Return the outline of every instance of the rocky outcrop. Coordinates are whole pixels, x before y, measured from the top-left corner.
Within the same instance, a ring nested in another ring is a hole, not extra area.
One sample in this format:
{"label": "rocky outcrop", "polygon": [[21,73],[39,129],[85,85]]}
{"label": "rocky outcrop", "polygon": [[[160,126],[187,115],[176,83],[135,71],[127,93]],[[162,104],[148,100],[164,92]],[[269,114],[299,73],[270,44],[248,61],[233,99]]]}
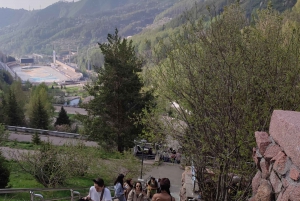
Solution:
{"label": "rocky outcrop", "polygon": [[269,134],[265,132],[255,132],[257,147],[253,149],[253,159],[256,164],[258,171],[252,181],[253,196],[248,200],[255,201],[300,201],[300,112],[275,110],[272,115],[269,131]]}

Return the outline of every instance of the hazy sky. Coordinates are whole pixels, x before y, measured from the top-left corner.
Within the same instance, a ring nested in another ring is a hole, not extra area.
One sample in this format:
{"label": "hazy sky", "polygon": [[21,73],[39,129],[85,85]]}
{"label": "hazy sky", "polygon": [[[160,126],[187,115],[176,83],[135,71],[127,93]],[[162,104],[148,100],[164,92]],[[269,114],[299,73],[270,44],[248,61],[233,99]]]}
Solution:
{"label": "hazy sky", "polygon": [[[28,10],[32,10],[33,8],[36,9],[44,8],[54,3],[60,1],[58,0],[0,0],[0,7],[4,7],[16,9],[20,9],[22,8]],[[72,0],[66,0],[69,1],[74,1]],[[77,1],[79,0],[74,0]]]}

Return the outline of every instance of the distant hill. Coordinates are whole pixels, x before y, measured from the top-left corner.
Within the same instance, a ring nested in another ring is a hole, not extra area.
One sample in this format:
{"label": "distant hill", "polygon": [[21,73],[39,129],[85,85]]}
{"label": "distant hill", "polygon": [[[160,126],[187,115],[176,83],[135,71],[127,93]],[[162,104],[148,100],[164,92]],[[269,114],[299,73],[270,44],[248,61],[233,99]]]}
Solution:
{"label": "distant hill", "polygon": [[0,8],[0,28],[11,25],[11,24],[15,24],[19,22],[19,21],[29,12],[23,9],[17,10],[6,8]]}
{"label": "distant hill", "polygon": [[30,11],[25,12],[23,16],[16,16],[17,20],[11,22],[10,26],[0,28],[0,44],[3,50],[9,53],[20,54],[24,54],[34,52],[46,53],[50,54],[54,45],[58,52],[62,51],[69,47],[74,50],[79,46],[85,46],[92,43],[101,42],[105,41],[108,33],[114,32],[115,27],[119,29],[121,35],[125,37],[139,33],[144,28],[149,24],[152,24],[156,16],[173,5],[181,0],[89,0],[82,0],[77,2],[59,2],[41,10]]}
{"label": "distant hill", "polygon": [[[3,51],[10,54],[19,55],[35,52],[38,53],[51,54],[53,47],[59,52],[64,52],[68,49],[75,50],[99,42],[104,42],[108,33],[114,32],[114,28],[118,28],[121,35],[125,37],[134,35],[141,33],[148,37],[147,32],[151,38],[157,33],[162,33],[167,37],[166,30],[171,29],[178,29],[185,21],[180,18],[182,12],[194,9],[200,16],[206,12],[206,5],[215,5],[218,11],[222,11],[223,6],[232,1],[229,0],[82,0],[77,2],[58,2],[44,9],[31,11],[0,8],[0,45]],[[250,17],[253,9],[265,7],[269,0],[241,0],[241,4]],[[273,6],[280,11],[283,11],[290,8],[295,4],[296,0],[272,0]]]}

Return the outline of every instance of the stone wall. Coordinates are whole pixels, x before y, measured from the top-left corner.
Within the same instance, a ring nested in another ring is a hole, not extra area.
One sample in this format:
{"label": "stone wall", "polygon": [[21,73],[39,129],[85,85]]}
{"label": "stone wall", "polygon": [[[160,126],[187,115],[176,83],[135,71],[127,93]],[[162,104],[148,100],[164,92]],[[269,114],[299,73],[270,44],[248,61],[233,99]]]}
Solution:
{"label": "stone wall", "polygon": [[252,181],[253,196],[248,201],[300,201],[300,125],[300,112],[275,110],[272,115],[269,129],[269,133],[263,132],[255,132],[257,147],[253,149],[253,159],[255,162],[258,170]]}

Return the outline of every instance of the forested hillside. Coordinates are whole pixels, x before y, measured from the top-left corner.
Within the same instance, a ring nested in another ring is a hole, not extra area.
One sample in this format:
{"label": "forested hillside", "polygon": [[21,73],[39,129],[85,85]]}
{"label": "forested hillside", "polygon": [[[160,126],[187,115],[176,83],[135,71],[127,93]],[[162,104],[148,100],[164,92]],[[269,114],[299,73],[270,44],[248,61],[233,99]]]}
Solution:
{"label": "forested hillside", "polygon": [[[176,35],[182,32],[182,25],[186,24],[188,21],[192,21],[201,19],[202,17],[207,18],[210,9],[211,14],[220,14],[225,6],[236,1],[220,0],[215,0],[205,1],[201,0],[196,3],[192,1],[181,1],[176,4],[170,8],[166,10],[156,17],[155,22],[159,21],[165,17],[170,16],[174,13],[184,5],[188,8],[190,7],[190,10],[181,10],[180,15],[177,15],[174,19],[170,19],[170,21],[160,26],[155,26],[149,27],[145,29],[138,35],[134,36],[133,40],[136,47],[137,52],[146,56],[153,47],[162,39],[167,38],[170,36]],[[271,0],[273,1],[265,0],[251,0],[247,1],[240,1],[240,7],[244,10],[249,21],[251,21],[257,10],[264,9],[269,6],[281,12],[289,10],[296,4],[297,0]]]}
{"label": "forested hillside", "polygon": [[[53,47],[60,53],[69,49],[76,51],[78,47],[86,49],[88,45],[105,41],[107,33],[113,32],[117,27],[120,35],[124,37],[130,36],[142,33],[136,45],[146,46],[139,41],[145,41],[145,38],[153,44],[159,37],[166,37],[171,33],[180,31],[180,26],[187,21],[180,16],[186,11],[197,14],[196,19],[207,12],[207,6],[214,7],[217,12],[221,12],[224,6],[232,1],[225,0],[133,0],[83,0],[76,2],[59,2],[41,10],[25,11],[27,10],[14,10],[5,8],[1,8],[0,13],[0,45],[3,51],[10,54],[19,55],[36,52],[47,54],[51,54]],[[249,18],[254,9],[260,8],[264,8],[268,5],[268,0],[251,0],[247,1],[241,1],[241,5],[246,11]],[[273,8],[282,11],[290,8],[295,4],[296,0],[272,0]],[[142,46],[137,49],[143,49]]]}
{"label": "forested hillside", "polygon": [[30,11],[19,17],[18,23],[11,23],[10,26],[0,28],[0,44],[6,52],[18,54],[23,54],[32,52],[51,53],[53,46],[59,51],[67,49],[70,45],[70,49],[75,49],[79,46],[81,47],[93,43],[104,41],[108,32],[112,32],[116,28],[120,29],[120,34],[125,37],[139,33],[145,26],[152,23],[157,15],[174,5],[178,0],[88,0],[83,0],[76,2],[58,2],[42,10]]}

